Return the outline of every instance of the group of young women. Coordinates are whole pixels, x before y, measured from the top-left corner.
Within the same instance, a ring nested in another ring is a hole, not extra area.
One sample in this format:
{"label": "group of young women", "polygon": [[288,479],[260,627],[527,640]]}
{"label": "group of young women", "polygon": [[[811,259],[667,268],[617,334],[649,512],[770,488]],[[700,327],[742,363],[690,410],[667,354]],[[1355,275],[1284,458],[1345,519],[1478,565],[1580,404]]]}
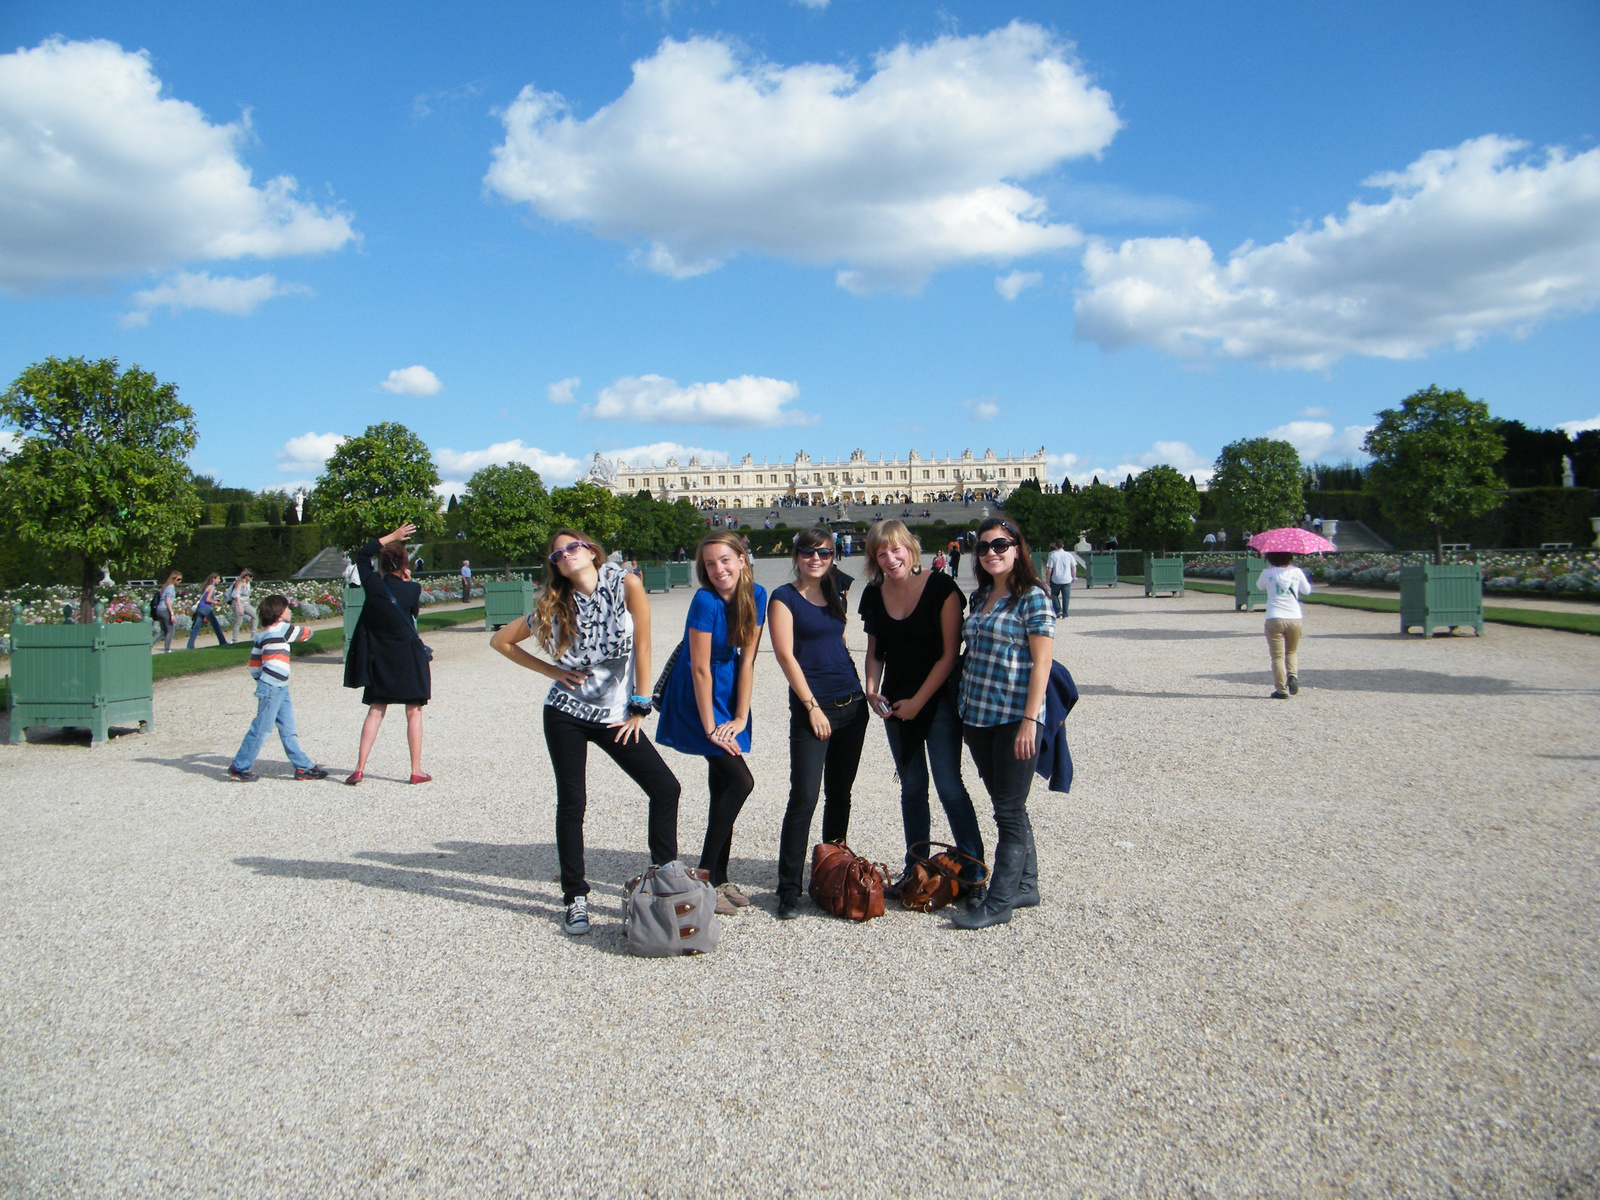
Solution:
{"label": "group of young women", "polygon": [[[1026,802],[1039,751],[1038,737],[1053,654],[1054,614],[1019,530],[1001,517],[981,523],[975,545],[977,588],[967,603],[952,577],[922,569],[918,542],[900,520],[879,521],[867,536],[867,580],[857,606],[869,637],[864,684],[845,643],[847,579],[836,569],[834,535],[819,525],[796,537],[793,581],[765,595],[737,533],[713,532],[701,541],[695,556],[700,589],[691,600],[684,636],[660,682],[657,744],[707,759],[709,814],[699,861],[718,890],[718,912],[730,916],[751,902],[728,874],[735,822],[755,784],[746,757],[752,746],[751,703],[757,650],[770,622],[774,654],[790,686],[790,790],[779,839],[777,916],[786,920],[798,916],[806,853],[819,794],[823,801],[822,840],[847,838],[854,781],[870,721],[882,718],[900,783],[907,866],[930,832],[929,775],[974,882],[983,878],[984,848],[976,813],[960,776],[963,740],[989,793],[999,834],[987,885],[971,887],[953,922],[966,929],[1008,922],[1014,909],[1038,904],[1037,869]],[[647,793],[649,854],[656,865],[676,859],[679,782],[642,728],[653,707],[650,611],[641,579],[607,560],[602,545],[578,530],[561,529],[550,539],[548,583],[533,613],[496,631],[491,644],[513,662],[551,678],[543,724],[557,785],[556,825],[567,933],[589,932],[583,841],[587,750],[591,743],[607,754]],[[550,657],[538,658],[520,644],[531,637]]]}

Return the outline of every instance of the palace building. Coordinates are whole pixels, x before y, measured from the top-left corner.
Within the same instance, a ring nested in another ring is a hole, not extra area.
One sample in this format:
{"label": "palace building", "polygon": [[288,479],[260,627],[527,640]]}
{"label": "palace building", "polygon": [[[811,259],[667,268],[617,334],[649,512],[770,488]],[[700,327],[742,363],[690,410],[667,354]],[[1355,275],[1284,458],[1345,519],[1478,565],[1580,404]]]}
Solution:
{"label": "palace building", "polygon": [[681,465],[674,457],[659,465],[613,462],[596,453],[585,479],[621,496],[648,490],[656,499],[669,502],[686,497],[698,507],[757,508],[797,502],[804,504],[918,504],[961,499],[966,493],[1003,500],[1025,480],[1047,483],[1045,447],[1022,457],[985,450],[981,457],[966,449],[957,457],[925,457],[913,449],[906,458],[870,459],[858,448],[847,459],[815,460],[801,450],[790,461],[758,462],[747,453],[737,465],[706,463],[694,456]]}

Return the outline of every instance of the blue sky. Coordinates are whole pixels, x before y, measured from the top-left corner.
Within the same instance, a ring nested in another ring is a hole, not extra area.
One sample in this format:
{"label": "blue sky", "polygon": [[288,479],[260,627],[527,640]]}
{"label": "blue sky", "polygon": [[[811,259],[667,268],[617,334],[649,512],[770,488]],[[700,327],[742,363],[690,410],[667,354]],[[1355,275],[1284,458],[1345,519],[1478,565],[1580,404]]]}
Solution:
{"label": "blue sky", "polygon": [[553,484],[568,482],[593,454],[893,454],[1048,448],[1056,474],[1121,473],[1163,461],[1200,474],[1226,441],[1277,432],[1311,458],[1346,459],[1375,411],[1430,383],[1459,388],[1532,425],[1600,424],[1600,7],[1587,1],[1512,4],[1091,5],[762,0],[420,5],[119,5],[55,1],[0,10],[0,377],[49,355],[115,356],[178,384],[200,420],[195,466],[239,487],[285,486],[312,479],[339,437],[393,419],[421,433],[453,485],[489,461],[530,461]]}

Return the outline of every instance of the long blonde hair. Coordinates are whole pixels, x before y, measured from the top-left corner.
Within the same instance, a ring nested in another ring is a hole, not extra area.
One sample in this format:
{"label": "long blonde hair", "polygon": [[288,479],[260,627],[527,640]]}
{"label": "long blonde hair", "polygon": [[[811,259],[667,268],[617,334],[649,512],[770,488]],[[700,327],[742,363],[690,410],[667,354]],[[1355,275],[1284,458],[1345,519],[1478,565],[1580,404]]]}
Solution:
{"label": "long blonde hair", "polygon": [[876,522],[869,530],[866,539],[866,556],[865,573],[870,584],[882,584],[884,574],[877,560],[878,552],[887,545],[898,545],[906,549],[911,562],[912,574],[919,573],[921,564],[921,543],[911,532],[904,522],[894,517]]}
{"label": "long blonde hair", "polygon": [[597,570],[605,560],[605,552],[596,540],[581,532],[570,528],[561,528],[552,533],[546,548],[546,583],[535,610],[535,635],[542,646],[558,658],[571,646],[576,635],[577,615],[572,582],[559,567],[549,563],[549,554],[554,551],[557,539],[567,537],[585,544],[593,553]]}
{"label": "long blonde hair", "polygon": [[726,545],[740,556],[741,568],[738,582],[728,604],[728,635],[730,644],[736,647],[745,647],[754,638],[758,625],[754,593],[753,569],[741,536],[730,531],[709,533],[700,541],[695,554],[697,576],[701,586],[716,594],[705,570],[704,554],[707,549],[719,545]]}

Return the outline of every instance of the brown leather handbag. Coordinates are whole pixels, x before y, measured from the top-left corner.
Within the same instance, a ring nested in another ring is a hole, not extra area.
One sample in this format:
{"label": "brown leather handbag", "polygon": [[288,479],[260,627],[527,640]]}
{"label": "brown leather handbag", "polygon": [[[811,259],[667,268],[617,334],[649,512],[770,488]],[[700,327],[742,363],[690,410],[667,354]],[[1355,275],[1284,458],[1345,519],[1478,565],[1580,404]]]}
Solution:
{"label": "brown leather handbag", "polygon": [[817,844],[813,851],[809,893],[818,906],[835,915],[862,921],[885,914],[884,893],[890,879],[887,867],[857,855],[842,841]]}
{"label": "brown leather handbag", "polygon": [[[900,898],[906,908],[926,913],[945,907],[957,898],[963,889],[985,885],[989,878],[989,871],[986,865],[949,844],[928,841],[914,844],[909,853],[913,861],[900,886]],[[975,881],[964,881],[960,877],[964,864],[975,865],[983,871],[983,877]],[[920,847],[926,847],[930,852],[939,848],[939,854],[918,854]]]}

